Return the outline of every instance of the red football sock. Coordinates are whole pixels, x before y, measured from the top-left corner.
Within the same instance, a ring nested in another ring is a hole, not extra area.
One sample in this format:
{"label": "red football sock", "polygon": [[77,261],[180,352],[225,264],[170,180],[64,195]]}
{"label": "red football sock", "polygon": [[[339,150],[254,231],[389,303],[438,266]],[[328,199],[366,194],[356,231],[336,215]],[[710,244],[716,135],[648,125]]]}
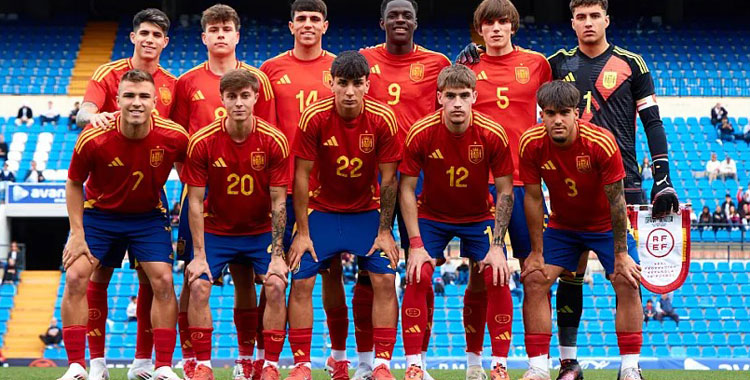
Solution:
{"label": "red football sock", "polygon": [[433,286],[430,286],[427,296],[427,303],[428,321],[426,330],[425,330],[422,347],[422,351],[425,352],[429,351],[431,333],[433,326],[434,306],[434,302],[435,298]]}
{"label": "red football sock", "polygon": [[397,328],[373,328],[373,338],[375,345],[375,358],[378,358],[387,360],[391,360],[396,341],[397,333]]}
{"label": "red football sock", "polygon": [[348,332],[349,321],[348,316],[348,308],[346,304],[344,304],[327,312],[327,323],[331,341],[331,349],[336,350],[345,351]]}
{"label": "red football sock", "polygon": [[427,298],[429,291],[432,287],[431,279],[434,269],[430,263],[424,263],[421,268],[420,281],[418,282],[414,279],[407,285],[404,293],[402,307],[402,337],[406,355],[420,355],[424,341],[424,336],[429,321],[428,316]]}
{"label": "red football sock", "polygon": [[213,328],[209,327],[197,327],[189,326],[190,337],[190,341],[194,350],[196,359],[199,361],[206,361],[211,360],[212,336]]}
{"label": "red football sock", "polygon": [[155,368],[159,368],[165,366],[171,367],[176,341],[176,337],[177,333],[175,328],[153,328],[153,338],[155,345],[155,349],[156,353],[155,358]]}
{"label": "red football sock", "polygon": [[541,333],[525,333],[525,342],[527,354],[529,358],[536,357],[549,354],[549,350],[551,334]]}
{"label": "red football sock", "polygon": [[512,297],[508,285],[502,286],[493,286],[493,276],[491,268],[487,268],[484,272],[484,278],[487,291],[487,297],[493,301],[488,303],[486,318],[488,328],[491,339],[492,352],[492,356],[499,357],[507,357],[509,352],[512,335],[512,324],[513,310]]}
{"label": "red football sock", "polygon": [[357,352],[373,352],[373,340],[372,312],[373,292],[371,285],[357,282],[354,288],[354,292],[352,302],[353,315],[355,328],[355,335]]}
{"label": "red football sock", "polygon": [[266,299],[265,292],[263,287],[261,287],[261,291],[260,298],[257,310],[258,310],[258,318],[256,338],[256,345],[259,350],[263,350],[265,346],[264,331],[264,327],[263,320],[265,312],[266,304]]}
{"label": "red football sock", "polygon": [[151,321],[151,309],[153,298],[153,291],[149,283],[140,283],[137,300],[137,307],[136,311],[137,317],[137,327],[136,346],[135,359],[151,359],[152,355],[152,348],[154,345],[154,338]]}
{"label": "red football sock", "polygon": [[234,321],[237,331],[237,337],[239,349],[239,355],[251,357],[253,354],[257,331],[258,317],[258,309],[240,309],[234,308]]}
{"label": "red football sock", "polygon": [[482,352],[484,334],[486,321],[487,303],[487,291],[477,292],[470,292],[467,287],[464,297],[463,320],[465,331],[467,345],[466,352],[472,352],[478,354]]}
{"label": "red football sock", "polygon": [[636,354],[640,354],[643,340],[642,331],[636,332],[617,332],[618,345],[620,351],[620,355]]}
{"label": "red football sock", "polygon": [[85,358],[86,344],[86,335],[87,327],[82,325],[71,325],[62,328],[63,341],[68,358],[69,365],[76,363],[80,365],[84,368],[86,368]]}
{"label": "red football sock", "polygon": [[310,356],[311,346],[312,328],[290,328],[288,338],[293,355],[295,364],[303,363],[307,363],[311,361]]}
{"label": "red football sock", "polygon": [[100,283],[89,280],[87,290],[87,299],[89,307],[87,329],[89,350],[91,359],[104,358],[106,326],[106,322],[108,313],[107,283]]}
{"label": "red football sock", "polygon": [[264,333],[265,347],[264,359],[268,361],[278,362],[279,360],[280,354],[283,349],[285,334],[285,330],[265,330]]}
{"label": "red football sock", "polygon": [[180,312],[178,315],[178,325],[180,342],[183,355],[183,358],[195,358],[195,354],[192,343],[190,339],[190,332],[189,327],[188,316],[187,312]]}

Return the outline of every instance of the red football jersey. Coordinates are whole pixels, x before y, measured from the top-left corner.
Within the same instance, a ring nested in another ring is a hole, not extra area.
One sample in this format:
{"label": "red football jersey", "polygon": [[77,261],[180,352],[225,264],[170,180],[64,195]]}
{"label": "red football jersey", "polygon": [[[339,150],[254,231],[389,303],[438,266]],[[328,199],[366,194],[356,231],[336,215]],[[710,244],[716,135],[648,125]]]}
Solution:
{"label": "red football jersey", "polygon": [[[223,106],[219,92],[220,76],[215,74],[210,70],[208,60],[181,75],[177,81],[175,92],[175,103],[171,115],[171,119],[187,128],[191,135],[203,127],[207,126],[217,119],[227,115],[226,110]],[[274,125],[276,120],[275,99],[273,90],[267,77],[262,71],[244,63],[237,61],[236,69],[244,69],[255,75],[260,83],[258,100],[254,107],[254,114]]]}
{"label": "red football jersey", "polygon": [[[288,141],[293,142],[296,134],[298,124],[302,113],[306,107],[331,94],[331,79],[330,69],[335,56],[325,50],[316,60],[303,61],[296,58],[290,50],[264,62],[260,69],[268,76],[276,98],[277,126],[286,136]],[[294,166],[293,160],[289,160],[290,178],[293,178]],[[289,186],[290,194],[293,188]]]}
{"label": "red football jersey", "polygon": [[[552,80],[550,65],[542,54],[515,46],[511,53],[501,56],[490,56],[482,53],[480,63],[468,66],[477,74],[477,86],[478,98],[473,108],[489,116],[504,127],[509,139],[515,170],[513,177],[515,186],[520,186],[524,185],[518,172],[520,168],[518,161],[518,146],[521,134],[531,126],[536,124],[538,115],[536,92],[541,85]],[[491,177],[489,183],[495,183]]]}
{"label": "red football jersey", "polygon": [[551,209],[549,221],[550,227],[568,230],[587,232],[606,232],[612,230],[609,202],[602,187],[620,180],[625,177],[621,154],[612,134],[605,129],[578,119],[577,137],[572,146],[564,149],[554,146],[548,136],[544,125],[538,125],[531,128],[522,135],[520,145],[521,176],[524,184],[539,184],[543,180],[549,190]]}
{"label": "red football jersey", "polygon": [[494,219],[494,207],[493,200],[486,185],[486,176],[489,171],[495,178],[513,174],[513,168],[507,135],[501,126],[484,115],[473,110],[468,128],[462,135],[456,135],[450,132],[444,122],[442,109],[415,123],[406,138],[404,150],[404,156],[399,169],[401,173],[415,177],[419,176],[420,171],[424,171],[424,184],[418,200],[418,217],[448,223],[468,223]]}
{"label": "red football jersey", "polygon": [[371,67],[369,95],[378,100],[391,106],[396,115],[400,128],[399,139],[403,141],[412,125],[421,118],[437,109],[437,78],[440,71],[452,63],[443,54],[431,51],[415,44],[412,52],[404,55],[393,55],[387,51],[384,43],[374,47],[359,50],[367,59]]}
{"label": "red football jersey", "polygon": [[276,128],[259,118],[255,118],[256,122],[254,129],[243,143],[237,143],[232,140],[226,129],[226,116],[193,134],[188,149],[188,158],[183,171],[184,181],[187,185],[211,188],[204,203],[204,231],[221,235],[248,235],[271,231],[271,209],[270,186],[287,186],[289,182],[287,166],[287,158],[289,154],[289,144],[283,134]]}
{"label": "red football jersey", "polygon": [[[133,69],[132,63],[130,58],[125,58],[102,65],[95,71],[87,85],[83,101],[95,104],[100,112],[114,112],[119,110],[116,98],[121,77],[127,72]],[[173,96],[177,78],[160,66],[152,76],[155,82],[156,92],[155,113],[165,118],[169,117],[172,107],[174,98]]]}
{"label": "red football jersey", "polygon": [[294,143],[293,153],[297,157],[315,162],[311,175],[309,188],[312,194],[309,203],[310,208],[321,211],[352,213],[373,210],[378,208],[379,185],[377,180],[378,164],[383,163],[397,162],[401,155],[400,146],[397,135],[398,127],[395,116],[389,107],[369,97],[364,97],[364,109],[358,117],[350,121],[343,120],[336,112],[333,97],[329,97],[308,107],[303,113],[299,125],[300,130]]}
{"label": "red football jersey", "polygon": [[90,124],[82,131],[75,146],[68,173],[68,179],[79,182],[85,182],[85,207],[127,214],[143,213],[158,208],[169,207],[161,204],[160,193],[168,178],[174,162],[183,162],[186,154],[189,137],[182,127],[168,120],[155,115],[151,116],[151,130],[145,138],[136,140],[126,138],[120,133],[121,115],[118,111],[110,125],[116,128],[104,129],[93,128]]}

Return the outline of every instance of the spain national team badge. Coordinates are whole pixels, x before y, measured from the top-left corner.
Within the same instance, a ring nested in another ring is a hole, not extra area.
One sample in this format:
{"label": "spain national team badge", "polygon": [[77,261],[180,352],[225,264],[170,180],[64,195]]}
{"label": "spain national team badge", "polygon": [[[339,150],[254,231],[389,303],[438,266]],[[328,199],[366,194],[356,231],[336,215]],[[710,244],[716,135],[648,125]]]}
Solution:
{"label": "spain national team badge", "polygon": [[528,67],[515,67],[515,77],[517,82],[521,84],[525,84],[529,82],[530,78],[530,71]]}
{"label": "spain national team badge", "polygon": [[251,155],[251,166],[254,170],[259,171],[263,170],[265,168],[266,164],[266,153],[262,151],[257,151],[259,152],[252,152]]}
{"label": "spain national team badge", "polygon": [[172,94],[169,88],[167,87],[160,87],[159,89],[160,101],[165,105],[169,105],[172,101]]}
{"label": "spain national team badge", "polygon": [[374,149],[374,135],[372,134],[360,134],[359,139],[359,146],[360,150],[364,153],[369,153],[373,151]]}
{"label": "spain national team badge", "polygon": [[410,69],[409,76],[412,81],[417,82],[421,81],[424,77],[425,68],[424,64],[418,63],[414,63],[410,65]]}
{"label": "spain national team badge", "polygon": [[609,90],[614,88],[616,86],[617,80],[617,72],[613,71],[606,71],[603,75],[603,82],[602,84],[604,88]]}
{"label": "spain national team badge", "polygon": [[156,148],[158,149],[151,149],[150,154],[150,165],[155,168],[160,166],[163,161],[164,157],[165,150],[160,148]]}
{"label": "spain national team badge", "polygon": [[326,85],[331,85],[333,80],[332,77],[331,72],[327,70],[326,70],[324,71],[323,72],[323,83]]}
{"label": "spain national team badge", "polygon": [[477,164],[481,162],[483,158],[484,148],[483,150],[483,145],[469,145],[469,161],[474,164]]}
{"label": "spain national team badge", "polygon": [[576,166],[578,171],[585,174],[591,172],[592,169],[591,164],[590,156],[586,155],[582,155],[584,156],[577,156],[576,159]]}

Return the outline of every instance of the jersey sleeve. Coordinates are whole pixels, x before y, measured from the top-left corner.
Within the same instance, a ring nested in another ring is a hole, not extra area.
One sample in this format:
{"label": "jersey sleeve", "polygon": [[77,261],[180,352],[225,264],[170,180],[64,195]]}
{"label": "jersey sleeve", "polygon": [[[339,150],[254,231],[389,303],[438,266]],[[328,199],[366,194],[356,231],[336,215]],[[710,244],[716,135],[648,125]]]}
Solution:
{"label": "jersey sleeve", "polygon": [[205,187],[208,180],[208,153],[205,139],[195,140],[197,139],[191,139],[188,149],[186,162],[183,168],[183,177],[182,179],[187,185],[199,187]]}
{"label": "jersey sleeve", "polygon": [[187,134],[178,134],[176,138],[177,138],[177,151],[176,162],[184,163],[187,158],[187,151],[190,139]]}
{"label": "jersey sleeve", "polygon": [[544,58],[540,59],[539,69],[540,81],[540,85],[549,82],[553,80],[551,64]]}
{"label": "jersey sleeve", "polygon": [[86,181],[92,169],[92,162],[90,159],[90,151],[92,148],[93,142],[89,142],[79,147],[79,145],[90,135],[86,132],[91,131],[91,127],[90,127],[81,133],[74,149],[70,164],[68,171],[68,179],[73,181],[82,183]]}
{"label": "jersey sleeve", "polygon": [[260,83],[258,100],[254,107],[254,113],[259,117],[265,120],[272,125],[277,125],[276,104],[276,99],[274,95],[273,89],[269,80],[265,73],[259,70],[255,73]]}
{"label": "jersey sleeve", "polygon": [[106,100],[107,94],[106,77],[98,81],[92,78],[88,83],[86,89],[83,99],[83,103],[89,102],[96,105],[97,109],[101,110]]}
{"label": "jersey sleeve", "polygon": [[655,94],[655,90],[652,76],[644,60],[639,56],[631,59],[632,72],[634,73],[633,81],[631,87],[634,102]]}
{"label": "jersey sleeve", "polygon": [[317,156],[319,125],[321,119],[319,115],[315,115],[308,119],[303,117],[300,122],[299,129],[293,144],[293,152],[295,156],[307,160],[314,161]]}
{"label": "jersey sleeve", "polygon": [[291,181],[289,168],[288,165],[288,157],[289,155],[288,148],[285,148],[280,144],[276,142],[272,142],[269,149],[270,163],[269,161],[270,179],[270,186],[290,186]]}
{"label": "jersey sleeve", "polygon": [[492,153],[489,158],[490,160],[490,167],[493,177],[496,178],[513,175],[514,169],[513,162],[510,151],[510,146],[504,141],[491,133],[489,141],[491,143]]}
{"label": "jersey sleeve", "polygon": [[537,162],[536,144],[532,142],[522,148],[525,148],[520,151],[519,157],[520,175],[521,179],[524,184],[541,184],[541,180],[542,178],[540,168]]}
{"label": "jersey sleeve", "polygon": [[190,109],[190,96],[188,88],[187,79],[184,77],[180,77],[176,83],[175,88],[175,97],[169,118],[176,123],[182,126],[187,131],[189,131]]}
{"label": "jersey sleeve", "polygon": [[606,185],[614,183],[625,178],[625,174],[622,157],[619,148],[615,142],[613,137],[609,136],[612,145],[615,148],[612,154],[610,154],[601,148],[598,151],[600,171],[602,174],[602,183]]}
{"label": "jersey sleeve", "polygon": [[421,170],[424,164],[424,156],[422,147],[423,145],[421,137],[423,137],[418,135],[411,139],[409,145],[404,145],[403,158],[399,166],[399,171],[404,174],[409,176],[418,177]]}
{"label": "jersey sleeve", "polygon": [[389,126],[385,125],[382,130],[380,138],[378,138],[377,154],[378,162],[381,163],[387,163],[399,161],[401,158],[401,143],[398,137],[398,126],[395,130],[391,130]]}

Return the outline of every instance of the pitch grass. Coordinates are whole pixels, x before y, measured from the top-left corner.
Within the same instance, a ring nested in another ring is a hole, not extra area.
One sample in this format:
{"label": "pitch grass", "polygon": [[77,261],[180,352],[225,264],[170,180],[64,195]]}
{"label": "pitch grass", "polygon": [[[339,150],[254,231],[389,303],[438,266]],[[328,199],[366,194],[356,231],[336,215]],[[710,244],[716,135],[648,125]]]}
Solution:
{"label": "pitch grass", "polygon": [[[650,380],[748,380],[748,373],[743,371],[693,371],[671,370],[645,370],[644,375],[645,379]],[[64,373],[65,368],[54,368],[0,367],[0,380],[55,380]],[[616,380],[617,370],[585,370],[585,380]],[[465,372],[460,370],[445,371],[431,370],[430,374],[437,380],[464,380]],[[231,369],[215,369],[216,380],[231,380]],[[126,370],[122,369],[110,370],[111,380],[126,380]],[[326,380],[331,379],[322,371],[313,371],[313,380]],[[520,370],[511,370],[510,375],[513,380],[519,379],[524,372]],[[403,379],[404,370],[395,370],[394,374],[397,379]],[[287,370],[282,370],[282,379],[287,374]],[[556,377],[556,371],[552,371],[552,379]],[[352,370],[349,375],[354,375]],[[178,374],[182,373],[178,370]]]}

